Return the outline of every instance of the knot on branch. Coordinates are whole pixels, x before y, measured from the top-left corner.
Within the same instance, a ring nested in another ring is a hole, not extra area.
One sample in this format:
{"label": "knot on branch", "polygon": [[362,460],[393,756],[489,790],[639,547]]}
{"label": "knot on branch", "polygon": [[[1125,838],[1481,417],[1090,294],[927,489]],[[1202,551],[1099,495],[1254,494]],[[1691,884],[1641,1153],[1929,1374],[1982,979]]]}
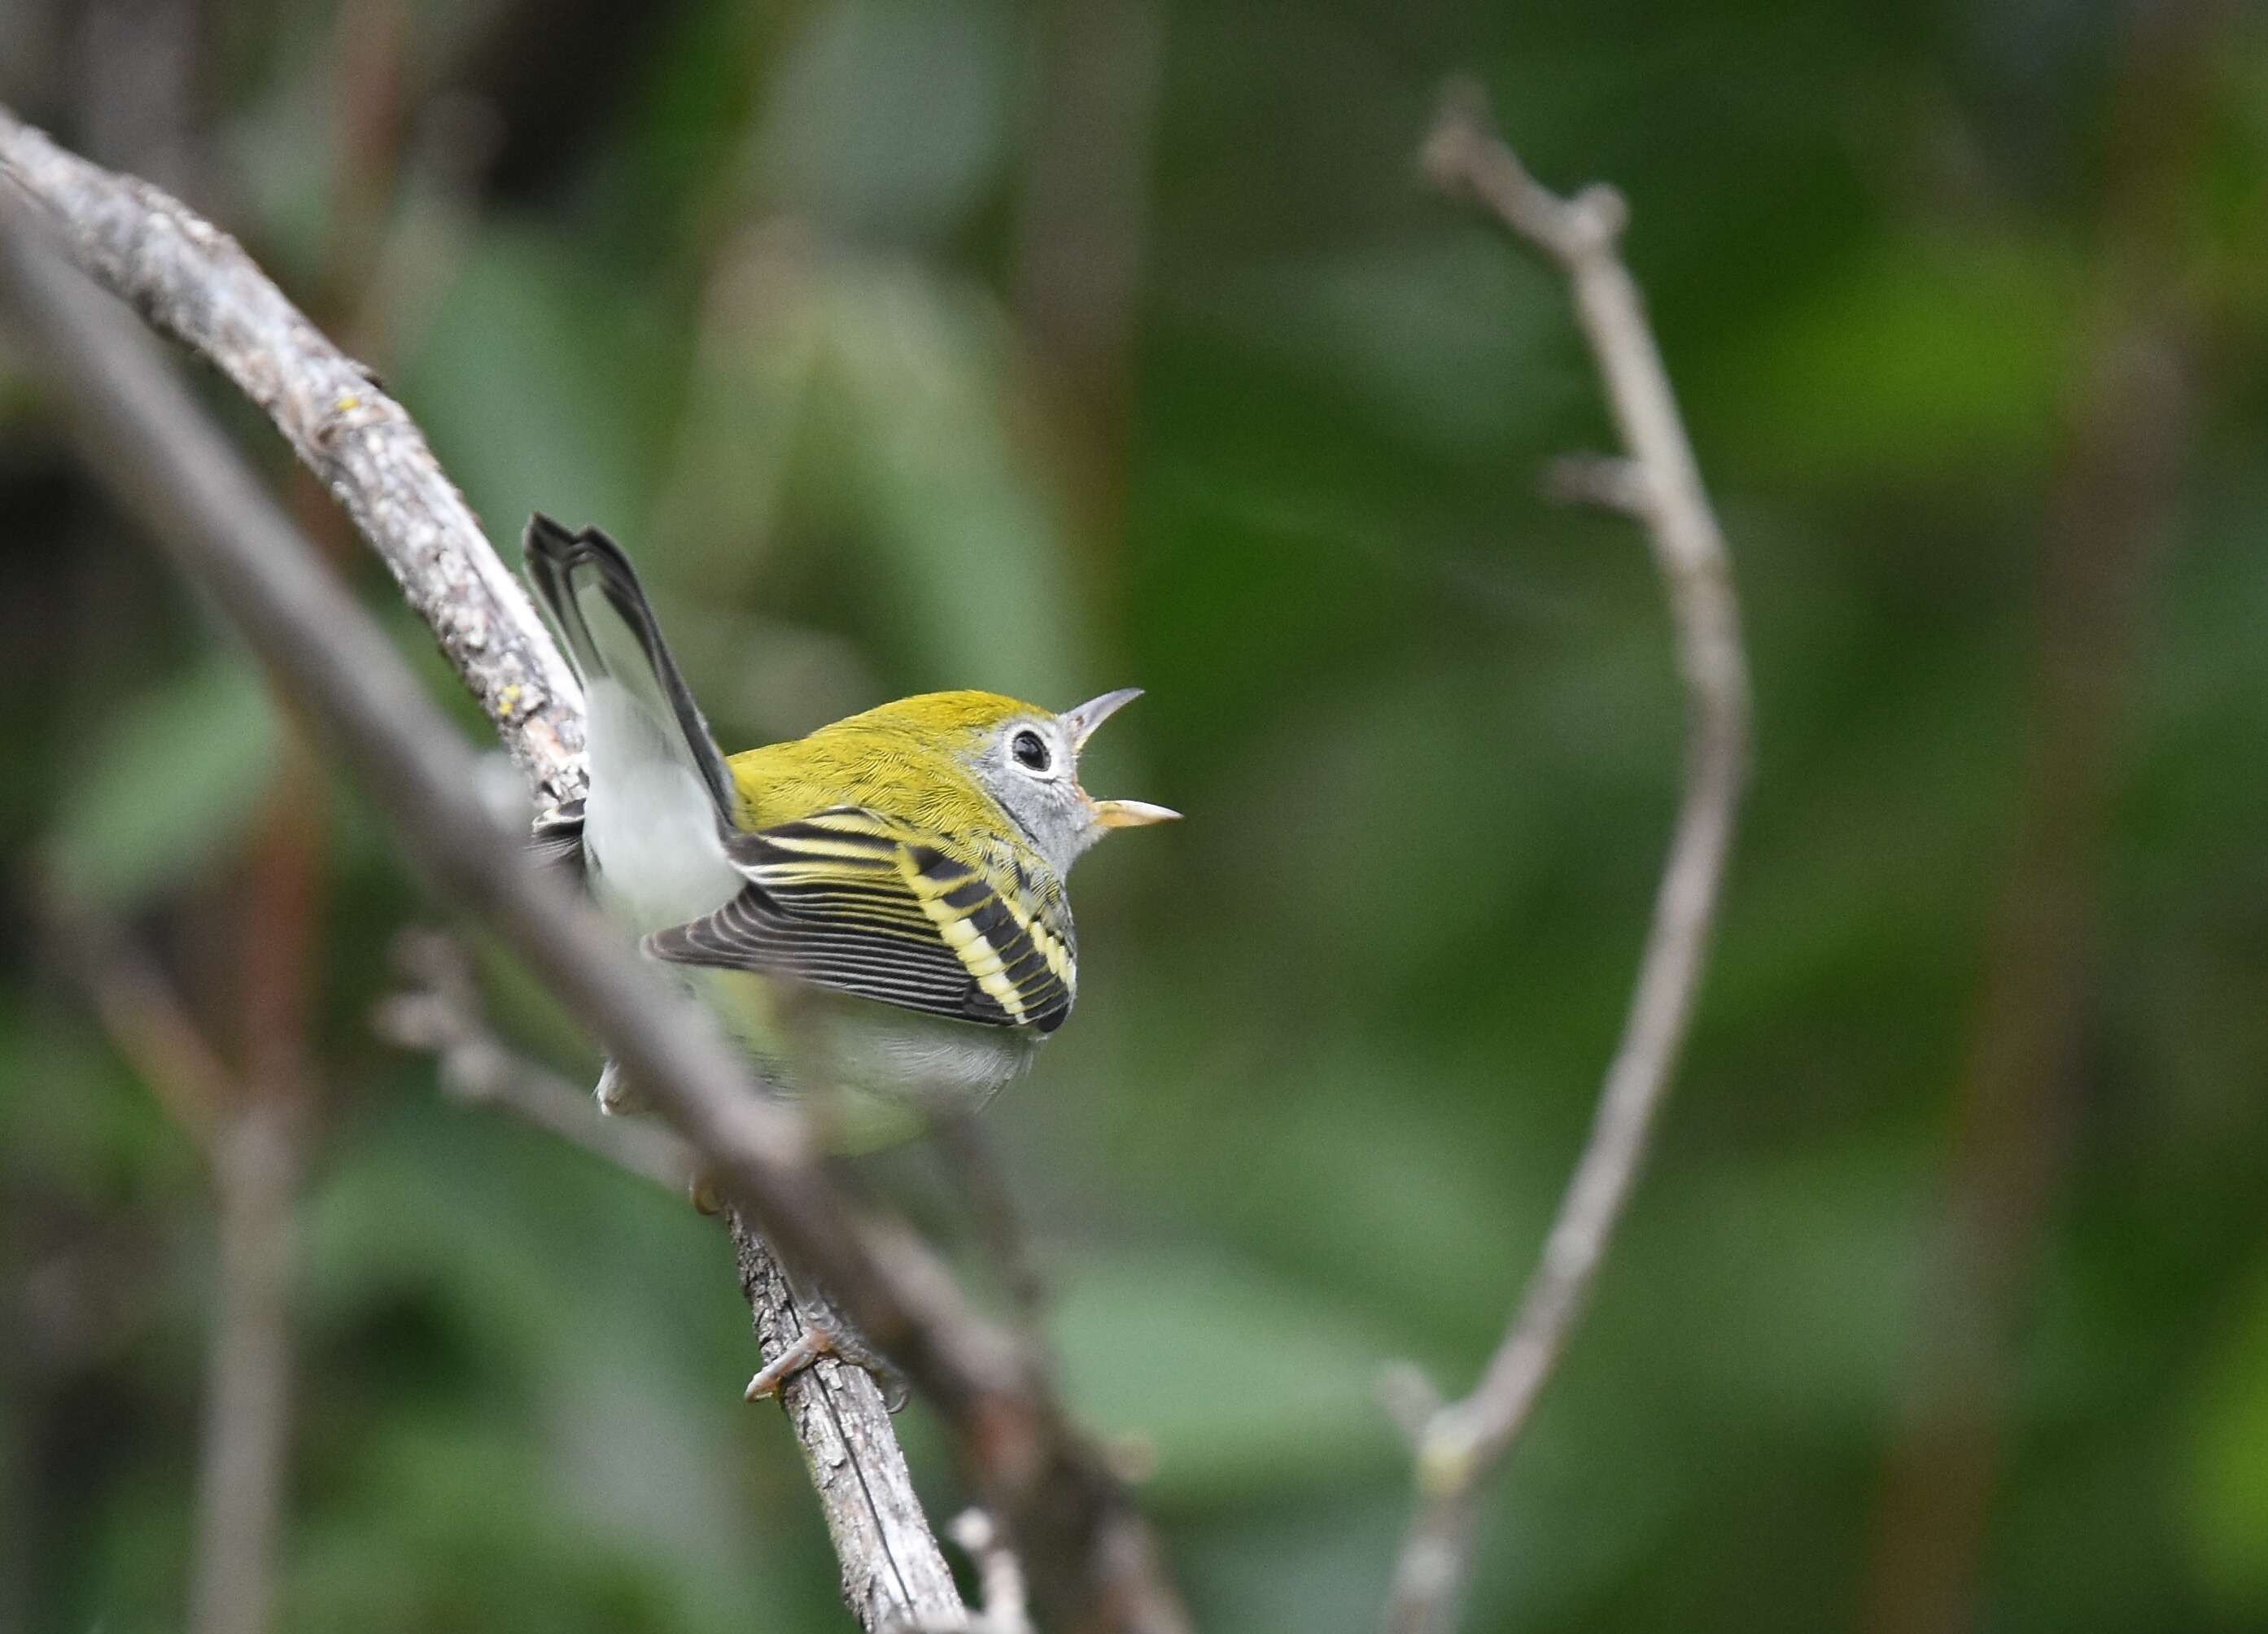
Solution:
{"label": "knot on branch", "polygon": [[1588,255],[1616,252],[1630,219],[1629,204],[1620,191],[1610,184],[1601,182],[1587,185],[1565,206],[1565,220],[1572,248]]}
{"label": "knot on branch", "polygon": [[337,461],[341,442],[349,433],[407,417],[399,405],[374,387],[375,377],[366,368],[361,372],[374,382],[372,390],[360,392],[350,387],[335,393],[319,409],[309,434],[311,441],[324,455],[328,465],[323,474],[328,481],[332,474],[328,466]]}
{"label": "knot on branch", "polygon": [[1484,92],[1475,80],[1459,77],[1446,86],[1434,123],[1420,151],[1419,169],[1431,187],[1448,196],[1480,205],[1511,232],[1571,272],[1585,265],[1595,266],[1615,256],[1630,214],[1620,191],[1604,183],[1590,184],[1572,198],[1563,197],[1539,182],[1496,130]]}
{"label": "knot on branch", "polygon": [[1422,1497],[1430,1501],[1455,1496],[1470,1488],[1484,1465],[1481,1437],[1469,1412],[1461,1411],[1462,1403],[1454,1403],[1437,1410],[1419,1439],[1415,1464],[1416,1483]]}

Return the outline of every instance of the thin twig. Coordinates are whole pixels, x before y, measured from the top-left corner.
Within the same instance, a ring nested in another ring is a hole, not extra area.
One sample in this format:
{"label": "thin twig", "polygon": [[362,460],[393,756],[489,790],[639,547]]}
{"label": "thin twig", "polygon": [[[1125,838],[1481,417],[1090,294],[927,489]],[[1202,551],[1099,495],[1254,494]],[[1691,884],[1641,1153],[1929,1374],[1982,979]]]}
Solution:
{"label": "thin twig", "polygon": [[1027,1350],[1043,1355],[1046,1343],[1044,1326],[1049,1292],[1028,1233],[1011,1190],[990,1130],[976,1116],[962,1115],[940,1120],[932,1136],[952,1170],[952,1176],[967,1199],[980,1238],[1017,1315]]}
{"label": "thin twig", "polygon": [[293,1376],[288,1303],[294,1200],[304,1160],[306,1097],[254,1086],[247,1078],[247,1093],[216,1129],[210,1147],[217,1219],[217,1302],[209,1347],[198,1485],[198,1539],[191,1590],[190,1628],[199,1634],[257,1634],[271,1623],[275,1561],[282,1524]]}
{"label": "thin twig", "polygon": [[1443,192],[1478,203],[1564,272],[1627,457],[1594,492],[1643,521],[1668,601],[1688,716],[1683,791],[1634,992],[1584,1149],[1512,1322],[1470,1395],[1429,1412],[1417,1439],[1418,1507],[1395,1568],[1385,1622],[1393,1634],[1437,1634],[1454,1626],[1469,1575],[1480,1490],[1523,1428],[1584,1307],[1640,1170],[1649,1135],[1673,1076],[1704,966],[1748,761],[1749,690],[1730,565],[1634,281],[1619,256],[1627,210],[1618,193],[1599,185],[1565,199],[1538,184],[1495,132],[1476,88],[1454,86],[1423,151],[1424,173]]}
{"label": "thin twig", "polygon": [[203,1634],[250,1634],[267,1626],[271,1608],[273,1563],[281,1521],[291,1374],[287,1304],[292,1206],[303,1157],[306,1099],[297,1082],[232,1072],[207,1040],[177,988],[122,924],[92,902],[67,898],[48,880],[34,877],[33,894],[40,924],[113,1043],[206,1159],[217,1218],[217,1299],[205,1373],[189,1626]]}
{"label": "thin twig", "polygon": [[206,1037],[172,982],[120,924],[89,903],[67,897],[50,880],[35,873],[27,885],[40,931],[85,997],[110,1041],[178,1128],[203,1150],[238,1093],[235,1076]]}
{"label": "thin twig", "polygon": [[454,938],[438,931],[407,931],[395,938],[394,961],[404,985],[381,1000],[372,1017],[373,1031],[397,1048],[432,1055],[443,1088],[469,1105],[496,1107],[624,1170],[684,1196],[698,1168],[693,1152],[666,1129],[649,1122],[604,1116],[593,1096],[506,1044],[489,1024],[468,955]]}
{"label": "thin twig", "polygon": [[[826,1172],[803,1118],[765,1095],[707,1016],[662,985],[588,909],[537,875],[481,799],[479,767],[375,625],[321,569],[182,389],[48,254],[33,216],[0,194],[0,278],[26,317],[26,340],[73,413],[86,455],[186,571],[209,589],[342,751],[397,835],[440,893],[497,931],[631,1072],[663,1115],[706,1156],[721,1190],[836,1299],[857,1329],[893,1357],[952,1424],[982,1500],[1013,1538],[1042,1612],[1064,1634],[1108,1630],[1171,1634],[1188,1626],[1147,1528],[1102,1454],[1069,1421],[1015,1343],[976,1312],[929,1250],[905,1232],[856,1218]],[[519,648],[524,673],[564,672],[556,651],[479,534],[438,531],[423,488],[393,508],[372,500],[400,471],[372,467],[364,445],[431,459],[395,404],[370,421],[348,409],[331,423],[324,475],[364,532],[400,555],[404,527],[424,547],[459,557],[444,578],[473,585],[481,610],[467,619],[444,592],[417,602],[519,760],[545,794],[579,788],[580,700],[556,690],[531,698],[481,684],[492,673],[482,653],[459,650],[475,637]],[[83,267],[163,314],[226,304],[257,270],[217,232],[152,188],[85,166],[0,114],[0,170],[38,193]],[[236,359],[258,379],[291,374],[310,332],[295,313]],[[179,331],[239,342],[242,326],[192,312]],[[136,211],[160,213],[167,224],[144,235]],[[905,1608],[923,1620],[954,1615],[952,1607]],[[335,354],[318,337],[317,372]],[[263,310],[282,300],[261,279]],[[121,260],[113,239],[142,247]]]}

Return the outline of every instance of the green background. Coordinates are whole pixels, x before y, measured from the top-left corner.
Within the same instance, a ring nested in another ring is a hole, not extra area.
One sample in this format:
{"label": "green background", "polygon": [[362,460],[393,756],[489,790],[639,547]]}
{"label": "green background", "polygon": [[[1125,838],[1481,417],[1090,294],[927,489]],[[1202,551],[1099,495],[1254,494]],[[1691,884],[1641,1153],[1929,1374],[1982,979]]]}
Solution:
{"label": "green background", "polygon": [[[2268,1628],[2268,36],[2250,8],[2091,4],[1211,4],[1209,0],[600,4],[15,0],[0,7],[0,97],[97,159],[156,175],[231,229],[406,402],[500,544],[534,507],[623,538],[725,746],[768,741],[905,691],[981,685],[1060,705],[1130,682],[1150,693],[1096,740],[1089,784],[1188,812],[1081,865],[1079,1015],[990,1115],[1050,1275],[1071,1398],[1152,1471],[1142,1493],[1204,1627],[1329,1633],[1373,1626],[1409,1485],[1373,1384],[1397,1357],[1462,1389],[1498,1333],[1574,1155],[1621,1019],[1676,791],[1681,712],[1656,582],[1635,531],[1537,497],[1550,457],[1609,442],[1595,383],[1555,277],[1417,182],[1414,156],[1445,75],[1478,74],[1522,154],[1555,186],[1610,178],[1745,597],[1759,710],[1753,792],[1686,1069],[1594,1310],[1486,1512],[1473,1630],[1981,1629],[2073,1634]],[[721,1234],[679,1201],[439,1089],[368,1030],[394,931],[434,915],[352,791],[329,782],[309,998],[318,1111],[291,1244],[296,1387],[278,1614],[289,1630],[814,1630],[843,1626],[816,1511],[777,1411],[738,1400],[754,1355]],[[73,464],[29,379],[0,354],[0,1631],[181,1627],[216,1239],[196,1148],[115,1054],[33,910],[34,880],[121,917],[239,1062],[271,791],[288,726],[242,652]],[[498,1006],[518,1040],[579,1077],[594,1059],[570,1023],[501,972]],[[954,1188],[918,1151],[882,1176],[972,1262]],[[481,730],[380,570],[342,559],[453,710]],[[949,1449],[920,1405],[900,1419],[935,1515],[957,1507]],[[324,526],[266,428],[213,388],[247,450]],[[1940,1571],[1957,1586],[1949,1621],[1914,1613],[1911,1584]]]}

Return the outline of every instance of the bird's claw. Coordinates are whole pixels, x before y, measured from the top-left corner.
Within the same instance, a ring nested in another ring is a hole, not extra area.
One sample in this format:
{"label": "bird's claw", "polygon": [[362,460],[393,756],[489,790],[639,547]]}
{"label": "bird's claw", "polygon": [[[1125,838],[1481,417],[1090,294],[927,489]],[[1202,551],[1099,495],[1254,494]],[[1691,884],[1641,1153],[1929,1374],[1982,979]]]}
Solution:
{"label": "bird's claw", "polygon": [[753,1402],[776,1395],[787,1379],[818,1362],[821,1358],[838,1352],[832,1333],[824,1328],[808,1327],[752,1377],[745,1391],[745,1399]]}
{"label": "bird's claw", "polygon": [[882,1395],[887,1410],[894,1415],[905,1405],[909,1396],[909,1380],[890,1362],[854,1333],[825,1323],[813,1322],[752,1377],[743,1395],[750,1402],[776,1395],[787,1380],[829,1356],[851,1363],[872,1375]]}

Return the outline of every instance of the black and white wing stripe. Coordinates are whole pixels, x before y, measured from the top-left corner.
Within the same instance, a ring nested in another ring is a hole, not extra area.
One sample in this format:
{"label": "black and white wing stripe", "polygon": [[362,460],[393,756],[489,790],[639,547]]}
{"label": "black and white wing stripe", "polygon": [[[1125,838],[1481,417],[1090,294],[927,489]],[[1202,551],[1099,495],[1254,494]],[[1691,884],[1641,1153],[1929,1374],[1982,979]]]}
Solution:
{"label": "black and white wing stripe", "polygon": [[1076,987],[1076,954],[1068,907],[1058,884],[1036,885],[1030,872],[1012,864],[989,873],[899,823],[859,808],[840,807],[728,841],[728,856],[749,883],[734,900],[708,916],[647,938],[648,951],[668,961],[772,974],[919,1012],[988,1024],[1053,1031],[1070,1012]]}

